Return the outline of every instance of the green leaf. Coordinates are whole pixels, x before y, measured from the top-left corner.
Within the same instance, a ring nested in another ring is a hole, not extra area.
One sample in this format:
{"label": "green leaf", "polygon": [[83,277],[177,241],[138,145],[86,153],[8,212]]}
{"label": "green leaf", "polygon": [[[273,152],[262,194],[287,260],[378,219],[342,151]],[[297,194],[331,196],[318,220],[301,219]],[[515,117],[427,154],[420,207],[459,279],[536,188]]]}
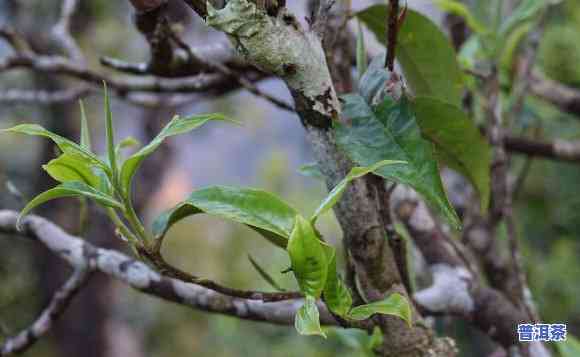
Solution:
{"label": "green leaf", "polygon": [[230,120],[221,114],[203,114],[199,115],[194,115],[186,117],[175,116],[150,143],[129,157],[124,163],[121,170],[121,182],[124,192],[130,193],[132,178],[144,159],[156,150],[167,137],[185,133],[197,128],[211,120]]}
{"label": "green leaf", "polygon": [[369,166],[386,159],[403,161],[407,164],[395,164],[387,165],[375,170],[376,174],[403,184],[409,185],[422,195],[428,203],[442,211],[444,215],[454,228],[460,228],[460,220],[448,200],[439,175],[438,167],[433,151],[433,145],[422,137],[416,118],[410,107],[408,100],[404,98],[398,103],[388,98],[375,108],[371,108],[360,95],[347,95],[342,97],[344,103],[343,112],[344,116],[350,119],[350,124],[335,123],[335,131],[337,143],[357,165]]}
{"label": "green leaf", "polygon": [[255,189],[220,186],[213,186],[193,192],[184,202],[179,204],[173,209],[160,216],[153,224],[153,232],[155,237],[162,237],[172,225],[185,217],[202,212],[220,217],[244,224],[257,231],[269,240],[280,247],[285,249],[293,227],[297,211],[285,202],[273,194],[260,190]]}
{"label": "green leaf", "polygon": [[402,161],[384,160],[367,167],[356,167],[352,168],[345,178],[338,183],[321,203],[310,219],[312,224],[314,224],[320,215],[321,215],[328,211],[339,201],[350,182],[365,175],[375,171],[387,165],[398,164],[403,164],[406,162]]}
{"label": "green leaf", "polygon": [[477,20],[466,5],[456,0],[434,0],[435,4],[440,8],[446,12],[453,14],[460,17],[464,19],[467,25],[475,32],[481,35],[487,34],[489,31],[486,26]]}
{"label": "green leaf", "polygon": [[251,264],[254,268],[264,280],[276,290],[281,291],[285,291],[285,289],[281,287],[282,286],[278,283],[276,281],[265,269],[261,267],[257,261],[250,255],[248,255],[248,258]]}
{"label": "green leaf", "polygon": [[105,116],[106,138],[107,154],[112,173],[112,181],[114,185],[117,182],[119,169],[117,165],[117,159],[115,151],[113,122],[109,95],[107,90],[107,86],[105,82],[103,82],[104,90],[104,104]]}
{"label": "green leaf", "polygon": [[319,298],[325,285],[328,271],[328,264],[325,251],[318,237],[311,224],[301,216],[297,215],[293,230],[288,243],[287,250],[289,254],[294,275],[302,292],[307,295]]}
{"label": "green leaf", "polygon": [[298,170],[299,173],[304,176],[313,178],[324,181],[326,179],[325,178],[320,169],[319,165],[315,163],[310,163],[312,164],[306,164],[301,166]]}
{"label": "green leaf", "polygon": [[59,148],[62,152],[83,158],[85,160],[92,165],[100,167],[106,172],[111,172],[108,166],[94,154],[87,149],[59,135],[55,134],[36,124],[22,124],[11,128],[1,130],[4,132],[12,132],[36,136],[42,136],[51,139]]}
{"label": "green leaf", "polygon": [[43,166],[43,169],[54,179],[62,183],[75,181],[85,183],[85,184],[94,188],[98,188],[100,180],[98,176],[93,171],[90,164],[81,157],[67,153],[66,153],[52,160]]}
{"label": "green leaf", "polygon": [[83,102],[82,100],[79,100],[80,111],[81,115],[81,129],[80,146],[84,148],[89,151],[91,151],[91,139],[89,127],[87,118]]}
{"label": "green leaf", "polygon": [[334,328],[331,330],[332,336],[336,336],[344,345],[360,352],[364,356],[372,357],[376,356],[374,349],[382,345],[383,341],[382,333],[379,327],[375,326],[372,335],[369,336],[368,332],[359,329],[347,328]]}
{"label": "green leaf", "polygon": [[385,52],[374,57],[369,66],[359,82],[358,90],[360,95],[364,98],[367,103],[373,104],[383,99],[384,95],[384,91],[386,84],[390,77],[389,73],[385,69]]}
{"label": "green leaf", "polygon": [[335,249],[331,246],[327,245],[323,243],[323,247],[326,255],[327,265],[328,266],[327,277],[323,292],[324,301],[328,308],[334,313],[340,316],[346,316],[348,313],[352,305],[352,297],[347,287],[337,273]]}
{"label": "green leaf", "polygon": [[[426,17],[415,11],[409,9],[398,35],[396,54],[398,60],[402,67],[406,80],[416,96],[432,96],[459,106],[461,102],[463,85],[461,72],[457,62],[455,53],[449,41],[434,23]],[[380,43],[386,44],[387,32],[388,5],[375,5],[355,14],[374,34]]]}
{"label": "green leaf", "polygon": [[316,299],[311,296],[307,296],[304,304],[297,312],[295,319],[295,327],[299,334],[304,335],[319,335],[326,338],[326,334],[322,330],[320,324],[319,316],[319,312],[316,303]]}
{"label": "green leaf", "polygon": [[375,314],[384,314],[397,316],[406,321],[411,326],[412,323],[411,308],[407,299],[399,293],[394,293],[384,300],[374,302],[364,305],[354,307],[349,313],[348,317],[355,320],[365,320]]}
{"label": "green leaf", "polygon": [[92,199],[104,206],[114,208],[123,209],[123,205],[111,197],[106,195],[83,183],[79,182],[65,182],[55,187],[40,194],[31,200],[24,208],[21,212],[18,219],[18,226],[22,217],[29,213],[34,208],[46,202],[57,198],[70,197],[78,197],[80,196]]}
{"label": "green leaf", "polygon": [[368,62],[366,49],[364,41],[364,36],[362,27],[359,21],[358,26],[356,49],[356,57],[357,71],[360,79],[366,71],[367,67],[367,62]]}
{"label": "green leaf", "polygon": [[489,204],[491,152],[489,145],[476,126],[460,108],[434,98],[416,97],[411,104],[423,136],[430,140],[435,146],[438,157],[449,166],[462,174],[469,179],[479,194],[482,211],[486,211]]}
{"label": "green leaf", "polygon": [[580,340],[569,334],[568,334],[565,341],[555,343],[556,346],[561,357],[576,357],[580,356]]}

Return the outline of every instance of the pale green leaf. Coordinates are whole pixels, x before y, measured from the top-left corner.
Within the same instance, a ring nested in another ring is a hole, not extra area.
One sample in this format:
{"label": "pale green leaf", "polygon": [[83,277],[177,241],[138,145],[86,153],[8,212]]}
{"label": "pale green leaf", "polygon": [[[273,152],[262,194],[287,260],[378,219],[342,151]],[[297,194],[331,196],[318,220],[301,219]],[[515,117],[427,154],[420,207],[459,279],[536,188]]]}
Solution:
{"label": "pale green leaf", "polygon": [[111,172],[108,166],[94,154],[87,149],[59,135],[55,134],[36,124],[22,124],[11,128],[2,130],[4,132],[12,132],[36,136],[42,136],[51,139],[59,148],[62,152],[83,158],[85,160],[92,165],[100,167],[106,172]]}
{"label": "pale green leaf", "polygon": [[322,244],[312,226],[308,221],[298,214],[288,243],[287,249],[290,259],[293,272],[301,291],[306,295],[312,296],[316,298],[320,297],[326,282],[328,268],[328,264],[325,251]]}
{"label": "pale green leaf", "polygon": [[310,163],[312,164],[306,164],[301,166],[298,170],[298,172],[302,175],[306,177],[310,177],[316,179],[324,181],[325,178],[323,174],[320,169],[319,165],[315,163]]}
{"label": "pale green leaf", "polygon": [[119,171],[117,164],[117,159],[115,151],[114,136],[114,129],[113,124],[112,113],[110,105],[110,98],[108,93],[107,86],[105,82],[103,82],[104,88],[104,101],[105,119],[106,137],[107,155],[111,169],[112,173],[112,179],[113,183],[117,182]]}
{"label": "pale green leaf", "polygon": [[403,164],[406,162],[402,161],[384,160],[367,167],[356,167],[352,168],[345,178],[338,183],[321,203],[311,218],[312,225],[315,223],[319,216],[332,209],[333,206],[339,201],[350,182],[365,175],[373,172],[387,165],[398,164]]}
{"label": "pale green leaf", "polygon": [[185,117],[175,116],[150,143],[129,157],[124,163],[121,170],[121,184],[125,193],[129,193],[131,189],[131,182],[134,175],[144,159],[157,149],[167,137],[185,133],[197,128],[211,120],[230,120],[221,114],[202,114]]}
{"label": "pale green leaf", "polygon": [[352,305],[352,297],[348,288],[337,273],[335,249],[331,246],[327,245],[323,243],[323,247],[326,255],[327,265],[328,266],[327,277],[323,292],[324,300],[327,307],[334,313],[343,317],[347,315]]}
{"label": "pale green leaf", "polygon": [[43,169],[53,178],[61,183],[68,182],[73,182],[75,181],[84,183],[94,188],[98,188],[100,179],[94,172],[90,164],[80,156],[73,155],[68,153],[64,153],[57,158],[52,160],[43,166]]}
{"label": "pale green leaf", "polygon": [[92,150],[91,147],[91,140],[90,131],[83,101],[79,100],[80,111],[81,117],[81,129],[80,142],[80,146],[90,151]]}
{"label": "pale green leaf", "polygon": [[298,212],[285,202],[273,194],[260,190],[255,189],[220,186],[213,186],[193,192],[184,202],[157,218],[153,225],[153,232],[155,237],[163,236],[171,226],[187,216],[202,213],[213,215],[244,224],[254,229],[275,244],[282,248],[286,248],[294,223],[295,218]]}
{"label": "pale green leaf", "polygon": [[369,318],[375,314],[383,314],[397,316],[404,320],[410,325],[412,324],[411,308],[408,300],[402,295],[397,293],[393,293],[387,298],[383,300],[374,302],[364,305],[354,307],[349,313],[348,318],[356,320],[364,320]]}
{"label": "pale green leaf", "polygon": [[304,304],[297,312],[295,319],[295,327],[298,333],[302,335],[318,335],[326,338],[326,334],[322,330],[320,324],[319,316],[319,312],[316,303],[316,299],[311,296],[307,296]]}
{"label": "pale green leaf", "polygon": [[70,197],[85,197],[94,200],[104,206],[114,208],[123,209],[123,205],[113,198],[83,183],[79,182],[65,182],[55,187],[40,194],[31,200],[24,208],[21,212],[18,219],[19,223],[21,218],[27,214],[34,208],[46,202],[57,198]]}

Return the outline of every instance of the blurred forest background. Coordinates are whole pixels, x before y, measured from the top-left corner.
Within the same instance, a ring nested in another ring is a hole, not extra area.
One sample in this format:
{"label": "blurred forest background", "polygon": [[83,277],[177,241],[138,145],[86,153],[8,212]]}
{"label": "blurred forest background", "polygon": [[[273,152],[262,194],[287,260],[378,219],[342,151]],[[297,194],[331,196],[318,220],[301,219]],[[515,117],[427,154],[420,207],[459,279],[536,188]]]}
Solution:
{"label": "blurred forest background", "polygon": [[[295,116],[243,91],[235,91],[215,100],[202,98],[179,105],[170,102],[144,107],[114,99],[113,110],[119,137],[131,135],[146,143],[174,113],[222,112],[244,123],[241,127],[214,123],[188,135],[171,139],[164,147],[147,161],[137,182],[137,206],[142,216],[150,218],[181,200],[193,189],[210,184],[250,185],[275,192],[303,211],[312,211],[325,193],[325,186],[315,178],[299,175],[299,167],[312,161],[300,124]],[[348,333],[332,334],[328,339],[299,337],[293,329],[237,320],[233,318],[206,314],[141,295],[98,275],[75,300],[54,331],[24,355],[38,357],[75,356],[93,357],[250,356],[359,356]],[[566,322],[570,333],[580,336],[580,165],[516,157],[516,168],[528,171],[526,183],[517,196],[516,211],[529,281],[544,321],[548,323]],[[283,271],[290,264],[285,255],[264,247],[260,238],[250,229],[211,218],[200,216],[181,223],[172,230],[166,243],[167,255],[176,265],[235,287],[269,288],[250,265],[248,253],[273,272]],[[0,336],[12,334],[29,323],[66,276],[68,267],[37,244],[22,240],[0,239]],[[137,62],[148,58],[147,45],[132,23],[132,9],[128,1],[85,0],[73,20],[73,33],[81,46],[91,67],[99,67],[99,57],[105,55]],[[52,144],[45,140],[13,135],[0,135],[0,208],[22,209],[23,202],[51,185],[50,178],[39,167],[55,155]],[[580,0],[563,1],[550,15],[540,45],[538,66],[550,77],[573,87],[580,87]],[[18,28],[38,49],[51,52],[50,30],[58,16],[61,0],[0,0],[0,23]],[[77,103],[45,105],[4,102],[0,106],[0,127],[5,128],[22,122],[34,122],[66,137],[77,138],[80,124]],[[525,118],[520,122],[521,131],[548,138],[580,139],[580,118],[570,116],[534,98],[525,101]],[[210,42],[222,35],[210,31],[182,2],[171,2],[171,17],[184,28],[185,37],[189,43]],[[490,350],[486,338],[467,326],[442,319],[436,325],[458,339],[465,356],[479,356]],[[72,232],[78,232],[78,205],[75,199],[54,201],[39,208],[35,213],[48,217]],[[64,80],[26,72],[12,72],[0,78],[0,89],[33,87],[54,90],[65,85]],[[83,236],[99,245],[123,250],[123,244],[113,239],[112,225],[91,206],[90,226]],[[102,95],[93,95],[85,100],[95,142],[103,148]],[[435,21],[444,21],[445,17],[430,0],[409,1],[410,6],[425,12]],[[290,102],[290,97],[282,83],[276,80],[265,80],[259,86]],[[340,239],[334,217],[325,216],[321,226],[326,236]],[[472,1],[474,12],[483,19],[488,7],[488,1]],[[303,1],[289,1],[289,7],[298,14],[304,14]],[[288,276],[275,274],[288,287],[295,283]],[[353,1],[355,8],[362,8],[371,2]],[[0,57],[9,50],[0,41]]]}

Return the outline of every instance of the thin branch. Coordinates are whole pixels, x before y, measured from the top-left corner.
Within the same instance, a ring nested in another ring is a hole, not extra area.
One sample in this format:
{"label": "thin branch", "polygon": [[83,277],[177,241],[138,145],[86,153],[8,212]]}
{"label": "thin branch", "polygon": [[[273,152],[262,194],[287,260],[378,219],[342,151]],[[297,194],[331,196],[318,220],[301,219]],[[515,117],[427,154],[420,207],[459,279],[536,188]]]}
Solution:
{"label": "thin branch", "polygon": [[569,113],[579,118],[580,118],[580,90],[570,87],[548,78],[538,72],[532,72],[530,79],[530,91],[537,97],[559,108],[561,111]]}
{"label": "thin branch", "polygon": [[77,87],[75,88],[66,89],[52,92],[40,90],[25,90],[11,89],[4,91],[0,91],[0,102],[15,104],[24,103],[50,104],[70,102],[86,97],[91,92],[89,88],[83,87]]}
{"label": "thin branch", "polygon": [[395,60],[397,39],[399,26],[398,27],[399,19],[399,0],[389,0],[389,9],[387,41],[387,52],[385,66],[390,72],[394,72],[394,66]]}
{"label": "thin branch", "polygon": [[0,348],[0,356],[7,356],[20,353],[30,348],[36,341],[47,333],[53,325],[63,314],[70,304],[75,295],[80,291],[82,287],[89,279],[90,273],[88,267],[80,267],[75,270],[71,276],[63,286],[55,292],[49,304],[42,312],[34,323],[16,335],[5,340],[3,345]]}
{"label": "thin branch", "polygon": [[80,64],[85,65],[85,58],[80,48],[72,36],[70,30],[70,25],[71,19],[78,5],[78,0],[63,0],[59,22],[54,27],[52,31],[54,37],[67,55],[70,58]]}
{"label": "thin branch", "polygon": [[30,47],[24,38],[17,32],[9,26],[0,26],[0,38],[4,39],[12,48],[15,52],[29,54],[34,53]]}
{"label": "thin branch", "polygon": [[[227,315],[249,320],[260,321],[284,325],[293,325],[296,312],[302,305],[301,299],[267,303],[265,302],[231,297],[200,286],[188,283],[175,279],[162,276],[141,262],[128,257],[120,252],[96,247],[81,239],[70,235],[51,222],[38,216],[26,216],[22,223],[22,231],[18,231],[15,226],[18,213],[13,211],[5,210],[0,210],[0,233],[23,235],[44,244],[50,251],[76,268],[88,267],[93,271],[97,271],[116,279],[144,293],[200,310]],[[339,326],[338,322],[331,315],[324,304],[319,302],[319,306],[321,322],[326,325]],[[351,327],[367,329],[371,327],[369,320],[351,324]]]}

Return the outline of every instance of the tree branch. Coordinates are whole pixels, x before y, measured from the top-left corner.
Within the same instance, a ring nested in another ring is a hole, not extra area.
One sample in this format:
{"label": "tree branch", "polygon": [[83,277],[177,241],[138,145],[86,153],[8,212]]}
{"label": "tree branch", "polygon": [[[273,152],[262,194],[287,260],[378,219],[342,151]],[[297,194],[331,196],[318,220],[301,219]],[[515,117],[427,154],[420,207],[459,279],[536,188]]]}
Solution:
{"label": "tree branch", "polygon": [[530,90],[532,94],[545,101],[559,108],[561,111],[569,113],[579,118],[580,118],[580,90],[572,88],[550,79],[538,72],[533,72],[530,77]]}
{"label": "tree branch", "polygon": [[7,356],[20,353],[30,348],[36,341],[47,333],[51,329],[53,324],[60,318],[70,304],[75,295],[80,291],[82,287],[89,279],[90,273],[88,267],[80,267],[75,269],[72,275],[62,287],[56,291],[47,307],[42,312],[34,323],[16,335],[5,340],[0,347],[0,356]]}
{"label": "tree branch", "polygon": [[[227,296],[206,288],[161,275],[142,263],[126,256],[120,252],[96,247],[79,238],[70,235],[54,224],[38,216],[26,216],[22,222],[22,231],[18,231],[15,226],[18,213],[13,211],[5,210],[0,210],[0,233],[22,235],[38,241],[43,244],[52,252],[70,264],[74,268],[100,272],[118,280],[144,293],[199,310],[233,316],[238,318],[284,325],[292,325],[296,311],[302,306],[302,299],[290,300],[270,303]],[[331,315],[324,304],[319,301],[319,306],[321,322],[326,325],[339,326],[338,322]],[[368,320],[350,326],[367,329],[370,327]]]}

